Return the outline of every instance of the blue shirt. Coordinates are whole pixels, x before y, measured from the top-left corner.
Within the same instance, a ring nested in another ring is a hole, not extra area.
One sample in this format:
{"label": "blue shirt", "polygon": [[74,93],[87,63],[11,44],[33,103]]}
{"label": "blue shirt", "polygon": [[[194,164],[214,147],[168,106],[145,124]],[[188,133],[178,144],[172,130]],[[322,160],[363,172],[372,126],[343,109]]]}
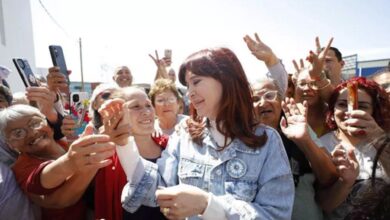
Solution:
{"label": "blue shirt", "polygon": [[[256,130],[255,134],[260,135],[266,132],[268,138],[264,146],[256,149],[250,148],[238,139],[234,139],[223,151],[219,151],[207,128],[201,146],[193,142],[188,132],[182,127],[170,137],[167,149],[163,152],[161,158],[154,164],[144,160],[140,160],[132,177],[131,182],[126,184],[122,192],[122,204],[126,210],[133,212],[142,205],[157,206],[155,199],[155,192],[158,186],[173,186],[179,184],[187,184],[195,186],[213,194],[223,205],[227,219],[291,219],[291,215],[294,197],[294,186],[289,163],[280,136],[274,129],[261,125]],[[199,216],[193,216],[188,219],[199,219]]]}
{"label": "blue shirt", "polygon": [[40,209],[34,209],[34,205],[30,202],[25,194],[21,191],[12,171],[9,167],[0,162],[0,219],[31,220],[38,219],[39,213],[37,213]]}

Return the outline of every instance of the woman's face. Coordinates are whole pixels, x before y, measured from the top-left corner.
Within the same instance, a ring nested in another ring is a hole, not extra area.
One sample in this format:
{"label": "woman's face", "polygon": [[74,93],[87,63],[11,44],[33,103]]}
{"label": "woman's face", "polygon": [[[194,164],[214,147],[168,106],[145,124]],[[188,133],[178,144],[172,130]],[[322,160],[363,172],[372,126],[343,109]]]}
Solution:
{"label": "woman's face", "polygon": [[148,97],[144,92],[140,91],[135,91],[130,95],[128,96],[128,100],[126,100],[126,105],[129,109],[129,113],[131,129],[134,135],[150,135],[154,130],[154,116],[155,116],[153,107]]}
{"label": "woman's face", "polygon": [[281,105],[281,101],[277,93],[277,89],[273,82],[265,81],[260,83],[256,83],[252,85],[253,95],[253,103],[257,119],[262,123],[272,127],[277,128],[282,110]]}
{"label": "woman's face", "polygon": [[168,90],[163,92],[156,94],[154,101],[156,114],[158,118],[163,118],[167,117],[171,118],[172,117],[176,117],[178,113],[179,107],[178,99],[177,98],[172,91]]}
{"label": "woman's face", "polygon": [[50,148],[52,144],[53,133],[52,129],[48,125],[45,118],[43,118],[37,115],[26,115],[28,116],[23,116],[12,121],[12,123],[9,123],[5,130],[6,141],[10,144],[11,147],[19,151],[19,152],[39,155],[39,153],[45,150]]}
{"label": "woman's face", "polygon": [[218,81],[211,77],[207,77],[194,74],[189,71],[186,74],[186,81],[188,88],[188,95],[191,102],[194,106],[197,111],[198,115],[209,118],[211,120],[215,120],[217,116],[219,109],[221,101],[222,93],[222,84]]}
{"label": "woman's face", "polygon": [[304,71],[300,73],[299,74],[296,83],[295,88],[295,92],[294,97],[297,102],[303,103],[304,100],[306,100],[309,106],[312,106],[318,103],[320,98],[318,91],[318,90],[313,89],[314,85],[314,81],[310,78],[308,71]]}
{"label": "woman's face", "polygon": [[[348,119],[346,115],[345,114],[348,110],[348,92],[346,88],[342,90],[341,90],[338,98],[336,101],[334,109],[334,118],[338,128],[344,131],[345,131],[347,126],[344,121]],[[358,109],[366,112],[371,115],[373,114],[373,108],[372,106],[373,102],[370,96],[363,90],[359,89],[358,92]]]}

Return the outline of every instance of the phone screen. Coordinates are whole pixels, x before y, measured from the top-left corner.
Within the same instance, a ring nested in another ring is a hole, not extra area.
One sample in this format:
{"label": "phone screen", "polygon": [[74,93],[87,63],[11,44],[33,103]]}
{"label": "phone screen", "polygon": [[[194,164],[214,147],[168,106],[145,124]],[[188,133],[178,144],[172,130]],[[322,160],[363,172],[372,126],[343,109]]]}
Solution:
{"label": "phone screen", "polygon": [[27,60],[25,59],[18,58],[14,58],[13,61],[25,86],[28,87],[34,87],[32,86],[38,87],[39,85],[39,83],[36,78],[32,71],[30,66]]}

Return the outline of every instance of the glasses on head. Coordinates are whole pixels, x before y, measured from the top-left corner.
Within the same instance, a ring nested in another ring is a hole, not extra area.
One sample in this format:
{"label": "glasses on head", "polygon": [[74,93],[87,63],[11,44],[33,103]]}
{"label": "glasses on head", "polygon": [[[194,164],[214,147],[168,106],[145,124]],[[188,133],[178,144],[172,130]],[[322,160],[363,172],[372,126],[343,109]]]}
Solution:
{"label": "glasses on head", "polygon": [[111,92],[105,91],[107,92],[103,92],[100,94],[98,95],[104,100],[108,100],[110,98],[111,94]]}
{"label": "glasses on head", "polygon": [[156,98],[155,100],[155,104],[158,105],[164,105],[165,103],[169,104],[173,104],[177,102],[177,98],[175,97],[171,97],[167,98]]}
{"label": "glasses on head", "polygon": [[298,81],[297,83],[297,87],[301,89],[302,90],[306,89],[306,87],[307,87],[314,90],[318,90],[318,86],[317,86],[315,81],[314,80],[312,81],[307,81],[301,80],[303,81]]}
{"label": "glasses on head", "polygon": [[379,85],[387,91],[389,91],[390,87],[390,83],[384,83]]}
{"label": "glasses on head", "polygon": [[268,91],[266,92],[262,95],[254,95],[252,99],[253,99],[253,102],[257,102],[261,101],[262,98],[265,101],[272,101],[276,100],[277,96],[277,91],[273,90],[272,91]]}
{"label": "glasses on head", "polygon": [[45,119],[36,117],[33,117],[27,125],[27,127],[22,128],[18,128],[14,129],[10,132],[9,139],[12,140],[21,140],[25,138],[26,138],[27,134],[28,133],[27,128],[32,129],[30,130],[38,129],[42,128],[45,124]]}

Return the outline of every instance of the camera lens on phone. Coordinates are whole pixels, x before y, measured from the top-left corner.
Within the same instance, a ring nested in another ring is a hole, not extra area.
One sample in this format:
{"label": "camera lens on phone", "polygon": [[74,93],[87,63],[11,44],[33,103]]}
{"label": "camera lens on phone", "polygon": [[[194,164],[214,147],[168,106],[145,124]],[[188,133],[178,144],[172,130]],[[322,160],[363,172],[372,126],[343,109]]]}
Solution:
{"label": "camera lens on phone", "polygon": [[79,102],[79,95],[78,94],[74,94],[72,97],[73,102]]}

